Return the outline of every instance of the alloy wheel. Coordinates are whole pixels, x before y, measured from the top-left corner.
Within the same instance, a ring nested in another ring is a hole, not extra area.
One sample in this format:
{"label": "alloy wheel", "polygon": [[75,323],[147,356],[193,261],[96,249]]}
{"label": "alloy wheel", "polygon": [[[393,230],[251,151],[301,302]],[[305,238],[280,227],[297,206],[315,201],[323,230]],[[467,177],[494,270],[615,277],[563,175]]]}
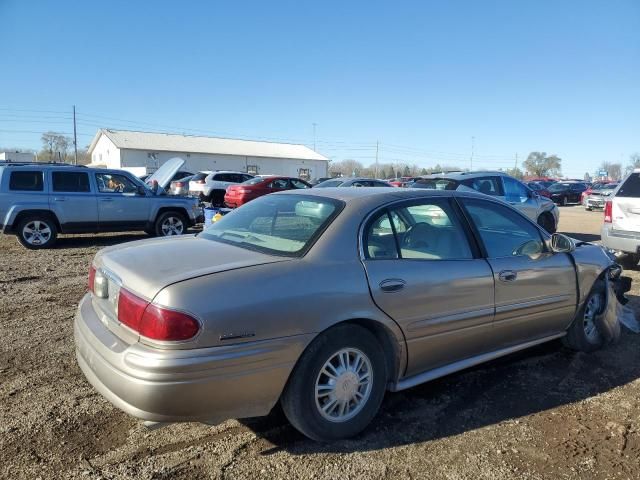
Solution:
{"label": "alloy wheel", "polygon": [[52,231],[50,226],[42,220],[34,220],[24,225],[22,231],[22,235],[25,241],[30,245],[39,246],[47,243],[51,239]]}
{"label": "alloy wheel", "polygon": [[589,298],[585,307],[583,318],[583,327],[586,338],[591,343],[597,343],[600,337],[595,321],[596,316],[600,313],[602,302],[602,294],[595,294]]}
{"label": "alloy wheel", "polygon": [[163,221],[161,225],[161,229],[163,236],[182,235],[184,231],[184,225],[181,219],[173,216],[169,216]]}
{"label": "alloy wheel", "polygon": [[333,422],[345,422],[356,416],[364,407],[371,394],[373,382],[373,373],[371,361],[362,351],[352,348],[345,348],[335,353],[326,361],[317,377],[315,384],[315,401],[318,411],[322,417]]}

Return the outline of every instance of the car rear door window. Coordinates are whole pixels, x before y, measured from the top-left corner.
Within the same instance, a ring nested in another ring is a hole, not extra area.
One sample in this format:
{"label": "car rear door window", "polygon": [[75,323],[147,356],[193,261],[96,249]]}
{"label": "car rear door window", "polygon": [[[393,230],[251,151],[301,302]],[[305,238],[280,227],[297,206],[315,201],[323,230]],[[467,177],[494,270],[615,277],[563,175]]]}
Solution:
{"label": "car rear door window", "polygon": [[640,198],[640,174],[636,173],[632,173],[624,182],[617,192],[616,197],[631,197]]}
{"label": "car rear door window", "polygon": [[447,200],[430,199],[413,205],[392,209],[379,215],[368,227],[365,240],[365,254],[371,259],[392,259],[396,258],[426,260],[455,260],[472,259],[473,255],[460,220]]}
{"label": "car rear door window", "polygon": [[500,184],[499,177],[490,176],[486,177],[481,177],[466,179],[461,182],[463,185],[473,189],[481,193],[494,196],[502,196],[503,192]]}
{"label": "car rear door window", "polygon": [[515,211],[505,206],[492,202],[464,198],[462,201],[483,242],[489,258],[497,258],[524,255],[536,255],[546,250],[540,232],[536,226]]}
{"label": "car rear door window", "polygon": [[270,188],[278,190],[282,190],[287,189],[289,184],[287,179],[275,179],[277,180],[273,180],[269,185],[269,189]]}
{"label": "car rear door window", "polygon": [[44,188],[43,183],[43,171],[13,171],[10,176],[9,187],[10,190],[23,191],[43,191]]}
{"label": "car rear door window", "polygon": [[82,172],[52,172],[52,190],[55,192],[90,192],[88,173]]}

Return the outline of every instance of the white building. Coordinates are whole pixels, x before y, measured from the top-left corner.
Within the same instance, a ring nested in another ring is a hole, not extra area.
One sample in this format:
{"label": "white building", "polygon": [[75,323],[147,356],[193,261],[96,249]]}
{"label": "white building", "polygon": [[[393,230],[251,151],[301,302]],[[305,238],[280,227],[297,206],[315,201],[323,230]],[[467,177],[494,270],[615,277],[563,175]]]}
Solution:
{"label": "white building", "polygon": [[153,172],[169,159],[175,157],[182,157],[186,162],[184,170],[196,172],[206,170],[232,170],[246,172],[253,174],[270,174],[290,176],[311,179],[328,176],[328,159],[303,145],[241,140],[199,136],[100,129],[94,138],[89,148],[91,159],[89,166],[124,169],[138,176]]}
{"label": "white building", "polygon": [[35,154],[30,152],[12,152],[2,151],[0,154],[0,161],[13,162],[32,162],[36,161]]}

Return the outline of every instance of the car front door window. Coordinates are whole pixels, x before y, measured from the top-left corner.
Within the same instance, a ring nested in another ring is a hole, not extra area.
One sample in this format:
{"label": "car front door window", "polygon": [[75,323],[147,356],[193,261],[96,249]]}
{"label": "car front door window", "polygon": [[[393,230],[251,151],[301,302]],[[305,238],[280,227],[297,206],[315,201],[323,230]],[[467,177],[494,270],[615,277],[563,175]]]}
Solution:
{"label": "car front door window", "polygon": [[116,193],[125,194],[135,194],[138,190],[138,186],[130,179],[123,175],[115,174],[108,174],[96,174],[96,179],[98,186],[99,193],[105,193],[112,194]]}

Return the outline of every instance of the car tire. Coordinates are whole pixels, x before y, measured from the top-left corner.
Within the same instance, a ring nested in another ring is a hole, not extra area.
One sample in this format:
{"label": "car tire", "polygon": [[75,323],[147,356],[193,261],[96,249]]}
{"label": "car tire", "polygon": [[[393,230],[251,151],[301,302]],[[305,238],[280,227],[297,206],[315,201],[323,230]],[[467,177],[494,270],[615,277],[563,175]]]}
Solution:
{"label": "car tire", "polygon": [[587,206],[585,206],[585,210],[588,211],[592,211],[592,208]]}
{"label": "car tire", "polygon": [[573,350],[584,352],[591,352],[600,349],[604,342],[602,336],[598,330],[595,320],[596,315],[601,314],[606,306],[606,287],[603,280],[597,280],[583,304],[577,313],[575,318],[562,340],[564,345]]}
{"label": "car tire", "polygon": [[640,261],[640,255],[631,253],[627,253],[629,254],[624,254],[617,260],[620,265],[625,269],[631,270],[637,268],[638,264]]}
{"label": "car tire", "polygon": [[187,233],[188,225],[187,221],[184,215],[177,211],[167,211],[160,214],[157,218],[154,227],[155,234],[162,237],[167,236],[181,235]]}
{"label": "car tire", "polygon": [[34,215],[23,218],[18,224],[16,232],[19,242],[25,247],[29,249],[43,249],[52,247],[56,243],[58,233],[56,224],[52,217],[47,215]]}
{"label": "car tire", "polygon": [[547,212],[541,214],[538,218],[537,223],[541,227],[546,231],[551,234],[556,232],[556,227],[555,220],[553,216]]}
{"label": "car tire", "polygon": [[[309,438],[318,441],[331,441],[351,437],[365,429],[377,413],[385,393],[387,381],[387,371],[384,353],[380,344],[370,331],[355,325],[339,325],[323,333],[313,341],[300,358],[289,379],[281,398],[281,404],[287,418],[294,427]],[[368,383],[363,382],[368,378]]]}

